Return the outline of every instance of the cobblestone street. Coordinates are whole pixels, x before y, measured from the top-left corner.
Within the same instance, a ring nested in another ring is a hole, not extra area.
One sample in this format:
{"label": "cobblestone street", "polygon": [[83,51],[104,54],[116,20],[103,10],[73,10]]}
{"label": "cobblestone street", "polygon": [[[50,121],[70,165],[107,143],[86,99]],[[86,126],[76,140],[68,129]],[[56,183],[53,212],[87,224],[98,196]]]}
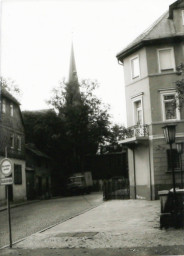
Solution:
{"label": "cobblestone street", "polygon": [[[23,238],[32,234],[48,227],[54,225],[63,221],[79,214],[93,207],[102,203],[102,194],[98,193],[94,193],[89,195],[61,198],[57,199],[45,200],[27,205],[24,205],[11,209],[12,228],[12,232],[13,242]],[[7,211],[2,211],[0,214],[0,247],[9,244],[8,222]]]}

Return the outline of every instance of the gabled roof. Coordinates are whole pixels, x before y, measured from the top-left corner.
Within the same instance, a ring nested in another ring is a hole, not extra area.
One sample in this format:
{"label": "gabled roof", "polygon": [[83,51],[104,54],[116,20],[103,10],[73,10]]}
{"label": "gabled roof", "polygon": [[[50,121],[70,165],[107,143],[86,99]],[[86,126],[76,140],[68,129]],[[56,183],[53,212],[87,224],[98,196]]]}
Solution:
{"label": "gabled roof", "polygon": [[9,93],[6,89],[2,88],[1,87],[0,94],[11,101],[12,101],[16,104],[20,105],[20,104],[16,98]]}
{"label": "gabled roof", "polygon": [[169,6],[169,18],[172,19],[173,17],[173,11],[174,9],[183,8],[184,6],[184,1],[183,0],[179,0],[175,2]]}
{"label": "gabled roof", "polygon": [[26,144],[25,146],[26,150],[29,150],[30,151],[35,155],[39,157],[44,158],[51,160],[51,158],[47,155],[39,150],[34,146],[30,144]]}
{"label": "gabled roof", "polygon": [[180,0],[182,1],[178,1],[173,4],[173,7],[170,6],[170,10],[165,13],[158,19],[146,30],[131,43],[123,50],[116,55],[117,59],[122,59],[132,53],[136,50],[145,45],[147,45],[156,40],[170,39],[177,38],[181,37],[184,38],[184,33],[177,33],[176,29],[175,28],[173,20],[169,17],[175,7],[179,8],[178,5],[182,3],[184,6],[184,0]]}

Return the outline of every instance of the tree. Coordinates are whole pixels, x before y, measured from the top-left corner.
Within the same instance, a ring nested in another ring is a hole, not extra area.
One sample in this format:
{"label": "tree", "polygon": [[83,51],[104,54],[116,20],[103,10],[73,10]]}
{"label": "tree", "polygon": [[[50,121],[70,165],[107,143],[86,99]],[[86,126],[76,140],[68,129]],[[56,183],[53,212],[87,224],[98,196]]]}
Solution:
{"label": "tree", "polygon": [[19,99],[21,95],[21,92],[19,86],[15,83],[16,82],[10,79],[6,79],[2,77],[0,77],[0,88],[4,89],[11,93],[15,98]]}
{"label": "tree", "polygon": [[184,63],[182,63],[178,66],[177,66],[176,70],[177,70],[179,76],[180,74],[181,78],[182,79],[180,79],[175,82],[176,86],[176,96],[174,101],[173,102],[173,106],[178,107],[176,108],[181,109],[184,103]]}
{"label": "tree", "polygon": [[49,110],[37,111],[22,111],[25,129],[26,143],[31,143],[35,144],[36,147],[50,156],[53,157],[57,156],[57,151],[61,150],[59,142],[60,142],[60,138],[64,139],[64,127],[62,123],[62,121],[57,115],[55,111],[51,109],[47,109]]}
{"label": "tree", "polygon": [[80,85],[77,80],[69,83],[64,82],[60,83],[59,87],[53,90],[53,95],[49,102],[57,111],[59,116],[64,124],[66,133],[67,141],[67,147],[69,155],[69,159],[68,166],[70,166],[70,173],[84,171],[84,166],[85,156],[88,154],[95,154],[98,148],[99,143],[103,144],[110,133],[110,124],[108,111],[108,107],[104,105],[98,97],[94,93],[98,85],[96,81],[87,80],[83,80]]}

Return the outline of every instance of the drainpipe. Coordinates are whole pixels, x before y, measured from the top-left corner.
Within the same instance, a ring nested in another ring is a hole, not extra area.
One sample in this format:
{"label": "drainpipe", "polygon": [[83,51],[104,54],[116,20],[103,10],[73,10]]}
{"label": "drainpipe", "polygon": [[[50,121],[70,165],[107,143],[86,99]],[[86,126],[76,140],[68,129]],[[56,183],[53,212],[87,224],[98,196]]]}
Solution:
{"label": "drainpipe", "polygon": [[153,200],[152,187],[152,180],[151,167],[151,154],[150,143],[150,139],[149,142],[149,162],[150,176],[150,200]]}
{"label": "drainpipe", "polygon": [[133,153],[133,160],[134,174],[134,189],[135,199],[137,199],[136,194],[137,196],[136,187],[136,176],[135,163],[135,152],[134,148],[132,149]]}

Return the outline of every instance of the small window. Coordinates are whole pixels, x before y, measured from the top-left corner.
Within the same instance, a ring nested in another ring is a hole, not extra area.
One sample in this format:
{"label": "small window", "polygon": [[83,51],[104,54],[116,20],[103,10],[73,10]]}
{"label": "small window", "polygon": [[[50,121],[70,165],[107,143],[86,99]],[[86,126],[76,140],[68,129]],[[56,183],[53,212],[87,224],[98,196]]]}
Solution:
{"label": "small window", "polygon": [[14,117],[13,116],[14,112],[13,104],[10,104],[10,116]]}
{"label": "small window", "polygon": [[139,61],[139,57],[138,56],[131,59],[131,65],[132,79],[138,78],[140,75],[140,70]]}
{"label": "small window", "polygon": [[17,185],[21,185],[22,183],[22,166],[20,165],[15,164],[14,167],[14,184]]}
{"label": "small window", "polygon": [[2,100],[2,113],[6,113],[6,104],[5,100]]}
{"label": "small window", "polygon": [[19,135],[17,138],[17,147],[20,152],[21,150],[21,137]]}
{"label": "small window", "polygon": [[159,49],[158,51],[159,67],[159,71],[162,72],[167,71],[171,71],[175,69],[174,58],[173,48],[166,48],[164,49]]}
{"label": "small window", "polygon": [[[181,168],[180,164],[179,155],[176,149],[172,149],[172,151],[168,150],[167,151],[167,157],[168,167],[168,171],[172,171],[172,159],[173,161],[173,168],[177,170]],[[172,153],[172,157],[171,159],[171,155]]]}
{"label": "small window", "polygon": [[178,109],[176,107],[174,103],[176,93],[164,93],[166,94],[162,94],[162,99],[163,115],[163,120],[166,121],[179,120],[180,118],[180,113]]}
{"label": "small window", "polygon": [[13,148],[14,148],[14,135],[11,135],[10,140],[10,147]]}

